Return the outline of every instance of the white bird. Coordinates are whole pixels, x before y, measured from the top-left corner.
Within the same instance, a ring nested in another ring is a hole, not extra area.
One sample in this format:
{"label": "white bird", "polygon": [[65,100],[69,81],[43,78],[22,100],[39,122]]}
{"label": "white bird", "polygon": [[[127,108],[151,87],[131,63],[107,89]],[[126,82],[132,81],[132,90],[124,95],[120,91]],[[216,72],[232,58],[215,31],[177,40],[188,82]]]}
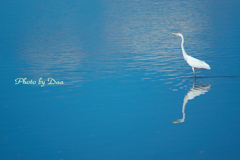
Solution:
{"label": "white bird", "polygon": [[182,40],[181,45],[181,46],[183,57],[188,64],[190,67],[191,65],[194,75],[195,79],[196,78],[195,69],[200,69],[209,70],[211,69],[209,65],[203,61],[197,59],[188,55],[187,54],[185,51],[185,50],[183,46],[184,42],[184,38],[182,34],[180,33],[171,33],[174,35],[180,36]]}

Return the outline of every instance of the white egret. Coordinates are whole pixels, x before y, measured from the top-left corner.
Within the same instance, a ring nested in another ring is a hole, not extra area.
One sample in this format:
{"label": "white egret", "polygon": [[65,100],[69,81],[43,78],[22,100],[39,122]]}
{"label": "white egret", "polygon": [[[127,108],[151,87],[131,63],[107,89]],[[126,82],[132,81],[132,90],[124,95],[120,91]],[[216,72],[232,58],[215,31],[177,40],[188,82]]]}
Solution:
{"label": "white egret", "polygon": [[209,65],[203,61],[197,59],[188,55],[187,54],[185,51],[183,44],[184,44],[184,38],[182,34],[180,33],[171,33],[174,35],[180,36],[182,40],[181,45],[181,46],[183,57],[188,64],[190,67],[191,65],[194,75],[195,79],[196,78],[195,69],[200,69],[209,70],[211,69]]}

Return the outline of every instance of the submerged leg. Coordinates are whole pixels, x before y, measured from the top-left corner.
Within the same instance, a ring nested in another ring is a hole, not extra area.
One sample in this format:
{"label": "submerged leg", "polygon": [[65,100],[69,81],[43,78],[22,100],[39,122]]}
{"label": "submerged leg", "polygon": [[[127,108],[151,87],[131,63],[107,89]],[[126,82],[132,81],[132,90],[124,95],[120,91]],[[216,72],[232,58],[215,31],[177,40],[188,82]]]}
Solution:
{"label": "submerged leg", "polygon": [[192,67],[192,69],[194,74],[195,80],[196,78],[195,69]]}

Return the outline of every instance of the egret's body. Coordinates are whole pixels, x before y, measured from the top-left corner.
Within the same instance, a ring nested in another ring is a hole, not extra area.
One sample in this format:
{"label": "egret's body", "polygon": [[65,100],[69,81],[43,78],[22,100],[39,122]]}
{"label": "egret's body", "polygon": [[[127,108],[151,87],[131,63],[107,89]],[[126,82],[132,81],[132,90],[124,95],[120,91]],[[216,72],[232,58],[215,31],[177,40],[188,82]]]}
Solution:
{"label": "egret's body", "polygon": [[171,33],[174,35],[180,36],[182,40],[181,45],[181,46],[183,57],[185,60],[189,65],[190,66],[191,66],[195,77],[196,79],[195,69],[202,69],[209,70],[211,69],[209,65],[203,61],[197,59],[188,55],[187,54],[185,51],[183,44],[184,44],[184,38],[182,34],[180,33]]}

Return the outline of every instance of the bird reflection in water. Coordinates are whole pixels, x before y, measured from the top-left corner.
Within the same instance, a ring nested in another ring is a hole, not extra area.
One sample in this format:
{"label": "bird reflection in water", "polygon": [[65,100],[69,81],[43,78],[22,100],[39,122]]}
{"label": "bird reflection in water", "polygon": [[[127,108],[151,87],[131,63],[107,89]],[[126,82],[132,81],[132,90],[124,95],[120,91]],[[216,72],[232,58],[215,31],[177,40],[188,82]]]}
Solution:
{"label": "bird reflection in water", "polygon": [[184,99],[182,107],[182,112],[183,116],[182,119],[179,119],[175,121],[172,122],[175,123],[183,123],[185,120],[185,108],[188,101],[189,100],[191,100],[198,96],[202,95],[203,94],[204,94],[210,90],[210,86],[209,84],[197,85],[196,86],[195,82],[194,80],[193,86],[188,92],[185,96]]}

